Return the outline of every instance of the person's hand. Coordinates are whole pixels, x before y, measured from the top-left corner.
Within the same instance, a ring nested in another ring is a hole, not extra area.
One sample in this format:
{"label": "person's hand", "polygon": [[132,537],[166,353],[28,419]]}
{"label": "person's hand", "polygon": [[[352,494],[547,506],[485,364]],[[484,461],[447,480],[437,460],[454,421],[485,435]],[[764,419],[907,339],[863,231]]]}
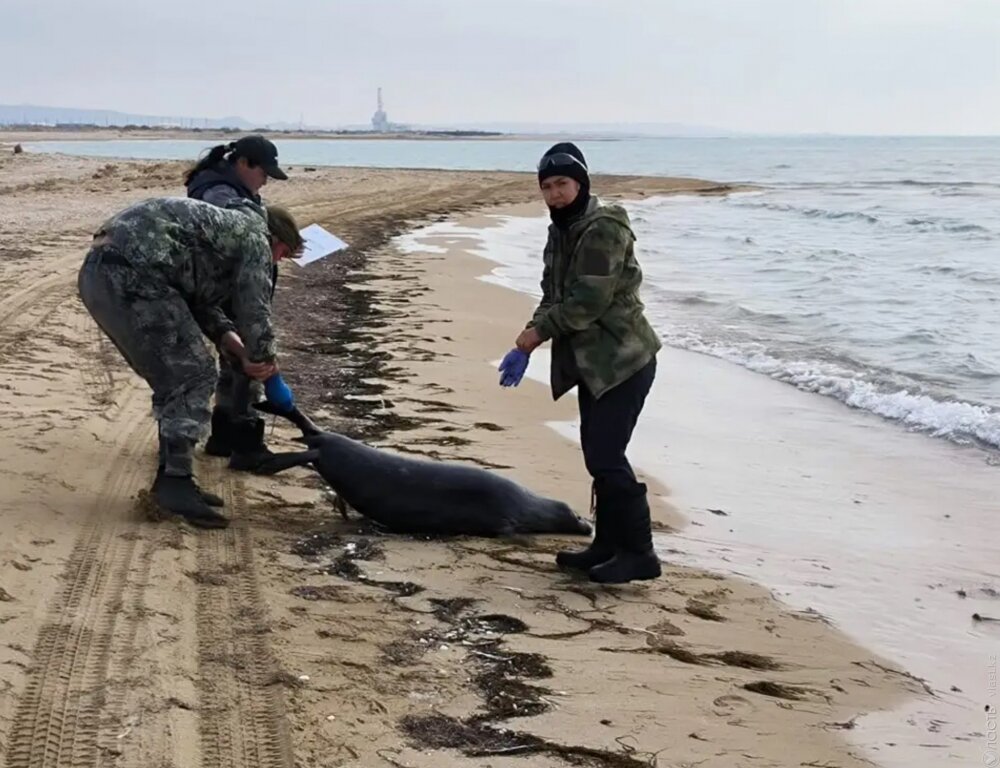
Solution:
{"label": "person's hand", "polygon": [[533,327],[524,330],[519,334],[515,342],[516,347],[523,352],[530,355],[543,341],[536,329]]}
{"label": "person's hand", "polygon": [[242,360],[242,367],[245,374],[249,377],[257,381],[265,381],[274,375],[278,373],[278,366],[273,362],[260,362],[256,363],[249,360],[245,356]]}
{"label": "person's hand", "polygon": [[220,346],[223,352],[229,357],[234,360],[243,360],[246,356],[246,350],[241,338],[235,331],[227,331],[222,337],[220,341]]}
{"label": "person's hand", "polygon": [[516,348],[508,352],[503,359],[498,369],[501,373],[500,384],[502,387],[517,386],[520,382],[526,370],[529,360],[529,355],[521,350]]}

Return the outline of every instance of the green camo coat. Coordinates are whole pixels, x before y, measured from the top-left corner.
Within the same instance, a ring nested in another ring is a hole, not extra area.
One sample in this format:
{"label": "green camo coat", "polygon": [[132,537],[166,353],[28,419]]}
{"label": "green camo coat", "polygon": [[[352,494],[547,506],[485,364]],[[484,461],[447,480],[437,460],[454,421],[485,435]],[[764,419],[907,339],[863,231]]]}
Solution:
{"label": "green camo coat", "polygon": [[[252,361],[273,360],[276,350],[270,311],[271,272],[272,262],[269,233],[263,208],[249,201],[237,201],[224,208],[193,199],[168,197],[151,199],[135,204],[107,220],[96,234],[105,236],[134,268],[135,281],[169,286],[183,297],[203,332],[216,344],[226,331],[237,330]],[[235,324],[223,312],[221,304],[232,302]]]}
{"label": "green camo coat", "polygon": [[581,381],[597,399],[647,365],[661,347],[661,342],[644,315],[644,306],[639,295],[642,273],[633,251],[634,236],[626,210],[618,204],[604,203],[594,196],[585,213],[564,231],[551,224],[544,254],[544,267],[541,285],[543,297],[527,327],[535,327],[542,339],[553,341],[551,377],[552,394],[556,400]]}

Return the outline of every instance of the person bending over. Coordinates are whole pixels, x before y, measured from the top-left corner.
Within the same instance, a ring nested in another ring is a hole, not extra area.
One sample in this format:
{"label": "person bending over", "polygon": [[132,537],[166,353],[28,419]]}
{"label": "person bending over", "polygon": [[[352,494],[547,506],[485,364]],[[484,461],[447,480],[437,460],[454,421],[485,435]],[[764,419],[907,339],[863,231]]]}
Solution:
{"label": "person bending over", "polygon": [[[301,248],[301,239],[295,221],[287,211],[240,200],[226,208],[185,198],[156,198],[137,203],[109,218],[98,230],[78,274],[78,291],[85,307],[131,367],[151,387],[153,409],[159,428],[159,463],[152,490],[159,506],[202,527],[225,527],[229,520],[211,507],[221,505],[221,499],[200,489],[193,478],[193,452],[210,419],[209,405],[217,374],[214,357],[202,337],[207,336],[252,380],[268,382],[269,397],[290,400],[290,393],[279,376],[269,300],[271,265]],[[232,308],[232,320],[220,307],[228,301]]]}

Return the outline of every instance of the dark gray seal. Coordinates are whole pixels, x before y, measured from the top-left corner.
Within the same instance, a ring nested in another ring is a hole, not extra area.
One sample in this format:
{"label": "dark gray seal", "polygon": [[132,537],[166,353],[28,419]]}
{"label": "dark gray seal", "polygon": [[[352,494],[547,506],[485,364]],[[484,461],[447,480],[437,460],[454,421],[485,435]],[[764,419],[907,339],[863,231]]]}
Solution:
{"label": "dark gray seal", "polygon": [[506,478],[479,468],[458,464],[408,458],[376,449],[337,433],[323,431],[297,409],[287,413],[278,412],[265,402],[255,406],[259,410],[284,417],[299,427],[309,450],[275,454],[258,473],[274,474],[290,467],[312,465],[341,499],[360,514],[395,532],[494,537],[520,534],[543,533],[590,535],[591,526],[562,501],[542,497]]}

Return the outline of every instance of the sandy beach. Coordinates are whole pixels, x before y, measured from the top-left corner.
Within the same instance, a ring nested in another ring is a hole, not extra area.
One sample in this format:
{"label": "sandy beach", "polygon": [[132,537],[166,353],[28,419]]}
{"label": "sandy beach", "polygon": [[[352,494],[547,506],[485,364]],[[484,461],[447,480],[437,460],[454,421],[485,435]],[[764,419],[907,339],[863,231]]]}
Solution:
{"label": "sandy beach", "polygon": [[[753,479],[745,445],[702,447],[700,485],[680,490],[650,475],[656,529],[679,553],[666,553],[662,580],[619,588],[600,588],[555,570],[552,556],[569,538],[433,539],[385,535],[355,515],[343,520],[316,474],[302,468],[264,479],[226,471],[223,460],[199,456],[199,481],[224,496],[235,523],[224,532],[205,532],[151,517],[142,496],[155,470],[155,433],[146,385],[129,371],[81,308],[74,283],[91,231],[106,215],[144,197],[181,193],[181,163],[121,162],[4,152],[0,157],[0,447],[0,766],[423,766],[701,766],[705,768],[879,765],[877,754],[850,739],[857,718],[928,700],[928,688],[907,670],[852,640],[817,611],[791,606],[757,582],[681,563],[686,538],[706,502],[729,505]],[[288,205],[302,224],[321,223],[351,244],[349,252],[305,267],[284,266],[275,298],[281,363],[303,409],[321,424],[393,451],[489,467],[587,513],[590,486],[576,445],[547,424],[575,418],[572,398],[553,404],[546,386],[530,379],[511,392],[498,388],[495,365],[530,312],[531,298],[477,279],[491,270],[472,238],[452,237],[420,252],[395,248],[391,238],[424,223],[454,218],[469,227],[490,227],[495,213],[541,212],[534,177],[523,174],[340,169],[294,170],[289,181],[264,188],[265,199]],[[606,196],[633,200],[656,193],[725,194],[711,181],[599,176],[594,185]],[[696,405],[713,364],[690,354],[675,385],[680,401]],[[293,429],[275,422],[269,440],[274,450],[295,448]],[[933,750],[909,765],[943,765]],[[790,499],[806,480],[784,477]]]}

